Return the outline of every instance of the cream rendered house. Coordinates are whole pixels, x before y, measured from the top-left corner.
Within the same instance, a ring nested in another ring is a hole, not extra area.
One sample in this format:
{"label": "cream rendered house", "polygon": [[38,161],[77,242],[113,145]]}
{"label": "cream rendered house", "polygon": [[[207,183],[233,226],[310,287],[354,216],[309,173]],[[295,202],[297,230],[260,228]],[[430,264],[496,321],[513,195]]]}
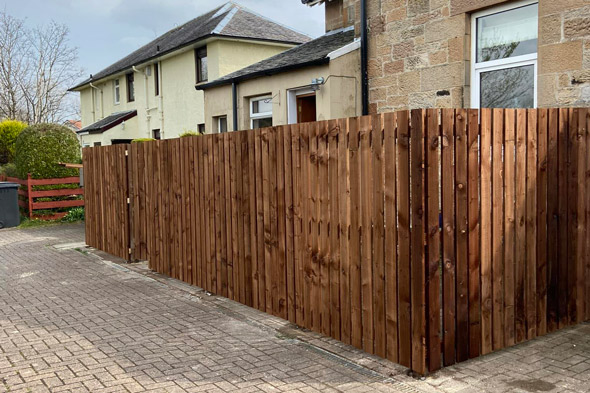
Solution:
{"label": "cream rendered house", "polygon": [[204,93],[195,89],[195,85],[204,84],[308,41],[309,37],[263,17],[234,3],[230,2],[168,32],[71,89],[80,92],[81,104],[82,128],[79,132],[83,146],[108,145],[116,143],[125,143],[138,138],[173,138],[186,131],[206,131],[204,109]]}
{"label": "cream rendered house", "polygon": [[361,102],[360,43],[355,37],[354,27],[333,30],[323,36],[205,84],[198,85],[197,89],[205,91],[205,116],[206,128],[215,132],[231,131],[358,116],[362,113]]}

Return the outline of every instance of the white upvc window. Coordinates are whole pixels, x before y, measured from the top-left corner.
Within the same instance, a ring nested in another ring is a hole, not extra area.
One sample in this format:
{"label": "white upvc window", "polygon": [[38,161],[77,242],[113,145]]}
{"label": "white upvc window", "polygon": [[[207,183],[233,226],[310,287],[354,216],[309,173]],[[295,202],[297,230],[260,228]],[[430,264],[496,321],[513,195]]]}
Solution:
{"label": "white upvc window", "polygon": [[524,0],[493,8],[472,15],[471,76],[471,107],[476,108],[534,108],[537,104],[537,61],[538,17],[538,1]]}
{"label": "white upvc window", "polygon": [[272,118],[272,96],[258,96],[250,99],[250,113],[251,129],[255,129],[267,127],[271,127],[273,125]]}
{"label": "white upvc window", "polygon": [[120,102],[120,83],[119,79],[115,79],[113,83],[113,87],[114,91],[113,90],[114,102],[115,104],[119,104]]}

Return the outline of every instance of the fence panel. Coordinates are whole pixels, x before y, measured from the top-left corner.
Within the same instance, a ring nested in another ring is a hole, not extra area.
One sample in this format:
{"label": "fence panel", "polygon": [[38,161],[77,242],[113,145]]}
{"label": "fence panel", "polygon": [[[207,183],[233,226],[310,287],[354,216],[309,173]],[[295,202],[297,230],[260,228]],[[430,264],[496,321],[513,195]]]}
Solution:
{"label": "fence panel", "polygon": [[584,320],[590,317],[590,233],[585,226],[590,218],[590,182],[586,175],[590,162],[587,154],[589,114],[587,109],[514,110],[510,109],[434,109],[406,111],[354,118],[128,145],[84,149],[87,215],[86,230],[88,244],[126,259],[148,259],[151,269],[285,319],[406,366],[421,374],[521,342]]}

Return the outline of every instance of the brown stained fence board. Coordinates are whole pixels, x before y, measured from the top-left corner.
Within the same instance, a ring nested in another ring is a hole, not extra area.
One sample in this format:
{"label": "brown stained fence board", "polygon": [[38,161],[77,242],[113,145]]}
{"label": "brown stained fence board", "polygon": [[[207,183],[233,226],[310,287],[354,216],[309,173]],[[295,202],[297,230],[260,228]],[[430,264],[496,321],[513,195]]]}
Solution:
{"label": "brown stained fence board", "polygon": [[570,109],[568,114],[569,118],[568,137],[568,228],[567,238],[568,246],[567,269],[567,321],[570,325],[576,323],[577,315],[576,299],[577,297],[577,266],[578,251],[580,247],[577,241],[578,215],[578,164],[579,160],[578,151],[579,146],[578,133],[578,109]]}
{"label": "brown stained fence board", "polygon": [[[248,132],[248,165],[249,179],[248,186],[249,204],[250,234],[250,239],[246,239],[250,242],[251,254],[251,259],[250,263],[251,269],[251,277],[252,307],[257,309],[259,308],[258,287],[258,252],[256,240],[257,232],[256,194],[256,181],[257,175],[256,171],[255,150],[255,132]],[[227,186],[228,181],[226,177],[226,193],[228,189]],[[229,213],[229,209],[225,210]]]}
{"label": "brown stained fence board", "polygon": [[[516,158],[515,154],[516,142],[516,112],[512,109],[507,109],[505,113],[504,129],[504,189],[505,203],[504,226],[504,329],[505,346],[509,346],[514,345],[516,336],[515,329],[515,263],[516,223],[515,219],[516,211],[516,207],[515,203],[516,197]],[[519,211],[524,211],[524,205],[518,204]],[[523,249],[524,244],[519,242],[517,246]],[[520,184],[524,184],[524,177],[523,180]],[[519,225],[524,223],[518,221]]]}
{"label": "brown stained fence board", "polygon": [[264,222],[265,278],[266,284],[266,312],[274,315],[272,287],[276,287],[276,281],[273,280],[272,272],[273,271],[272,249],[270,203],[271,196],[270,171],[270,166],[269,147],[271,138],[269,129],[263,129],[262,134],[262,171],[263,193],[262,191]]}
{"label": "brown stained fence board", "polygon": [[480,282],[481,272],[480,267],[481,263],[480,254],[480,197],[479,186],[480,176],[479,153],[480,149],[479,140],[480,136],[479,127],[479,112],[476,110],[468,110],[468,236],[469,257],[468,255],[469,275],[469,357],[474,358],[479,356],[481,352],[481,319],[480,314],[481,308],[480,295]]}
{"label": "brown stained fence board", "polygon": [[262,157],[263,153],[262,148],[262,140],[263,138],[261,130],[256,130],[255,150],[256,174],[256,218],[257,224],[256,228],[257,234],[257,241],[256,246],[258,255],[257,257],[258,263],[257,268],[258,290],[258,309],[262,311],[266,311],[266,288],[265,265],[265,255],[266,251],[264,237],[264,228],[263,195],[264,189],[263,176]]}
{"label": "brown stained fence board", "polygon": [[329,264],[330,252],[330,246],[328,229],[328,225],[330,218],[328,165],[329,161],[328,134],[329,131],[327,122],[323,122],[318,134],[318,156],[319,182],[319,194],[318,198],[319,206],[319,240],[318,259],[320,271],[320,297],[321,301],[320,314],[320,332],[325,335],[330,335],[331,330],[330,313],[330,268]]}
{"label": "brown stained fence board", "polygon": [[492,138],[492,223],[492,250],[493,254],[492,271],[492,300],[493,304],[492,309],[492,340],[493,350],[497,350],[504,347],[504,328],[503,323],[504,313],[504,309],[503,305],[504,301],[503,295],[504,291],[503,282],[504,273],[503,268],[504,263],[503,252],[503,237],[504,211],[503,188],[503,166],[502,153],[504,134],[504,111],[501,109],[493,109]]}
{"label": "brown stained fence board", "polygon": [[587,245],[586,240],[587,223],[586,218],[586,190],[585,183],[587,179],[586,155],[588,155],[586,141],[588,108],[580,108],[577,113],[578,117],[577,132],[576,138],[577,142],[577,149],[576,153],[578,162],[576,183],[577,187],[577,223],[575,241],[577,244],[577,251],[575,260],[576,266],[576,290],[575,313],[576,317],[572,323],[581,323],[587,319],[585,314],[586,282],[590,277],[586,277],[586,269],[585,262]]}
{"label": "brown stained fence board", "polygon": [[236,138],[229,138],[228,154],[227,158],[228,166],[227,176],[229,176],[229,188],[227,195],[230,200],[230,210],[228,210],[228,222],[232,232],[227,234],[228,238],[227,250],[228,260],[228,296],[233,300],[238,301],[240,288],[239,277],[239,245],[237,240],[239,223],[238,218],[237,191],[237,185],[238,177],[237,173]]}
{"label": "brown stained fence board", "polygon": [[350,264],[349,253],[350,245],[349,241],[350,227],[350,174],[348,144],[348,131],[349,129],[347,120],[339,120],[338,147],[338,182],[339,204],[339,225],[340,271],[339,285],[340,299],[340,323],[341,341],[347,344],[351,344],[351,302],[350,279]]}
{"label": "brown stained fence board", "polygon": [[302,179],[301,198],[302,226],[302,242],[301,246],[302,252],[303,278],[303,315],[304,327],[311,329],[312,324],[311,301],[311,250],[309,246],[310,226],[310,201],[309,197],[310,177],[309,143],[310,133],[310,124],[305,124],[300,127],[301,138],[300,141],[300,155]]}
{"label": "brown stained fence board", "polygon": [[[362,348],[362,321],[361,288],[360,241],[360,213],[361,205],[360,192],[361,188],[360,179],[360,152],[359,139],[360,118],[352,118],[349,122],[349,136],[350,190],[350,248],[349,257],[350,267],[351,321],[351,344],[358,348]],[[410,359],[408,355],[408,364]]]}
{"label": "brown stained fence board", "polygon": [[372,120],[372,166],[373,210],[372,214],[373,222],[373,275],[372,279],[373,283],[373,315],[374,337],[374,346],[375,354],[384,358],[386,357],[386,336],[385,313],[385,271],[384,248],[384,163],[383,141],[384,132],[382,115],[373,115]]}
{"label": "brown stained fence board", "polygon": [[277,203],[275,208],[277,212],[277,218],[275,221],[277,225],[275,246],[278,255],[277,262],[277,266],[278,280],[280,284],[279,289],[279,316],[284,319],[288,319],[288,298],[289,294],[287,277],[286,244],[286,214],[285,191],[285,157],[283,143],[285,128],[277,128],[275,141],[277,162],[276,169],[276,187]]}
{"label": "brown stained fence board", "polygon": [[245,264],[244,268],[245,304],[248,306],[252,307],[253,303],[252,274],[252,251],[250,239],[251,239],[251,228],[250,199],[255,195],[250,192],[249,148],[248,133],[242,133],[242,201],[241,201],[244,220],[243,238],[244,244],[244,254]]}
{"label": "brown stained fence board", "polygon": [[426,157],[426,195],[427,217],[426,221],[427,247],[427,274],[426,278],[427,292],[427,302],[428,334],[427,338],[428,360],[428,368],[430,372],[440,369],[441,365],[441,306],[440,302],[441,258],[440,217],[440,202],[439,198],[440,174],[440,139],[439,110],[429,109],[427,113],[427,127],[425,147]]}
{"label": "brown stained fence board", "polygon": [[283,150],[284,162],[284,198],[285,220],[284,225],[285,247],[287,291],[287,318],[291,323],[296,323],[295,284],[294,238],[294,218],[293,195],[293,167],[291,137],[291,126],[285,128],[282,137],[281,146]]}
{"label": "brown stained fence board", "polygon": [[410,275],[410,152],[409,111],[398,112],[398,129],[397,146],[398,168],[397,180],[398,200],[397,208],[398,220],[398,303],[399,311],[398,317],[399,323],[398,331],[399,347],[399,363],[404,366],[411,367],[412,346],[411,315]]}
{"label": "brown stained fence board", "polygon": [[468,122],[466,110],[458,109],[456,113],[455,120],[455,180],[456,188],[455,192],[456,244],[456,306],[457,332],[462,336],[457,336],[457,351],[456,355],[458,363],[469,359],[469,306],[468,245],[468,194],[467,190],[468,176],[467,170],[468,166],[468,143],[467,126]]}
{"label": "brown stained fence board", "polygon": [[327,227],[329,231],[330,243],[330,255],[328,260],[328,264],[330,272],[330,326],[331,336],[337,340],[341,340],[340,323],[340,274],[341,264],[340,260],[339,219],[339,193],[338,138],[340,131],[340,126],[338,121],[334,120],[329,122],[328,131],[329,160],[328,164],[330,219]]}
{"label": "brown stained fence board", "polygon": [[537,112],[537,122],[538,126],[537,133],[538,156],[536,168],[537,174],[537,185],[536,189],[537,205],[536,215],[537,215],[536,251],[537,255],[536,266],[536,289],[537,293],[536,312],[536,327],[538,336],[546,335],[547,329],[547,234],[547,157],[547,140],[548,113],[547,109],[539,109]]}
{"label": "brown stained fence board", "polygon": [[412,201],[411,208],[412,225],[410,269],[411,273],[411,297],[412,369],[421,374],[426,373],[426,350],[425,346],[426,328],[425,303],[425,272],[424,265],[425,257],[424,248],[425,240],[424,177],[424,142],[425,116],[424,111],[414,110],[411,113],[411,146],[410,150],[411,160],[410,174],[411,178],[410,184]]}
{"label": "brown stained fence board", "polygon": [[[244,133],[240,132],[235,134],[236,144],[235,143],[236,153],[236,164],[235,168],[236,178],[236,197],[235,202],[237,209],[237,223],[238,227],[237,236],[237,244],[238,248],[237,262],[238,274],[235,276],[236,265],[234,263],[234,275],[237,279],[239,284],[239,302],[245,304],[246,300],[245,265],[244,225],[244,214],[242,201],[243,195],[242,172],[242,142]],[[273,258],[276,264],[277,259]],[[274,221],[276,224],[276,217]]]}
{"label": "brown stained fence board", "polygon": [[293,243],[294,282],[295,322],[299,325],[304,325],[303,298],[305,294],[304,289],[304,280],[303,259],[304,253],[302,239],[302,208],[301,204],[302,192],[302,182],[300,150],[300,125],[291,125],[291,149],[292,159],[291,159],[293,174],[292,173],[293,209]]}
{"label": "brown stained fence board", "polygon": [[308,245],[311,254],[310,279],[311,289],[310,293],[311,317],[311,329],[317,332],[321,332],[320,318],[321,302],[320,277],[319,248],[319,229],[320,211],[319,189],[318,146],[318,136],[323,123],[310,123],[309,146],[309,163],[310,181],[309,192],[310,235],[308,239]]}
{"label": "brown stained fence board", "polygon": [[373,283],[372,234],[372,207],[373,199],[372,192],[373,178],[372,174],[371,137],[372,124],[370,116],[365,116],[360,119],[360,133],[361,187],[361,205],[360,209],[361,217],[361,272],[362,322],[363,350],[369,353],[374,353],[373,296]]}
{"label": "brown stained fence board", "polygon": [[[590,321],[590,230],[587,228],[590,223],[590,177],[587,175],[590,170],[590,154],[585,154],[586,160],[586,175],[584,179],[585,195],[586,199],[585,206],[585,217],[586,221],[585,234],[585,250],[584,257],[585,265],[584,269],[585,279],[585,296],[583,300],[585,304],[585,319]],[[587,109],[585,115],[585,119],[580,118],[580,122],[584,122],[585,134],[581,137],[586,138],[586,148],[590,147],[590,110]]]}
{"label": "brown stained fence board", "polygon": [[441,114],[442,132],[441,163],[441,173],[442,177],[441,186],[442,226],[443,288],[442,292],[443,312],[443,344],[444,366],[455,364],[456,359],[456,282],[455,225],[455,177],[454,168],[455,146],[455,118],[453,109],[442,109]]}
{"label": "brown stained fence board", "polygon": [[196,139],[195,160],[196,158],[196,168],[198,175],[198,224],[200,231],[200,236],[197,240],[196,246],[198,249],[198,286],[204,289],[204,283],[206,275],[205,264],[205,252],[206,248],[205,244],[206,234],[206,228],[204,220],[205,208],[205,177],[206,173],[203,158],[203,148],[204,136]]}
{"label": "brown stained fence board", "polygon": [[481,177],[480,183],[481,197],[481,277],[480,281],[481,285],[481,353],[486,354],[492,351],[492,257],[493,253],[492,244],[492,155],[491,151],[492,135],[492,113],[490,109],[482,109],[480,114],[481,118],[481,125],[480,130],[481,134],[480,145]]}
{"label": "brown stained fence board", "polygon": [[228,185],[230,180],[225,177],[229,173],[227,164],[230,157],[226,156],[229,137],[228,133],[223,133],[219,141],[219,153],[220,166],[217,168],[221,198],[220,199],[221,226],[220,230],[221,266],[219,274],[219,279],[218,286],[220,289],[220,294],[225,297],[228,297],[228,258],[228,243],[228,231],[230,235],[232,230],[228,228],[228,223],[231,224],[231,220],[228,219],[231,214],[229,209],[231,201],[228,200],[229,192]]}
{"label": "brown stained fence board", "polygon": [[[398,286],[397,279],[398,275],[397,270],[397,214],[396,207],[397,203],[396,192],[396,169],[397,165],[396,144],[396,115],[392,113],[384,114],[384,165],[385,169],[384,188],[385,252],[385,295],[386,349],[386,358],[394,362],[398,362],[398,305],[397,290]],[[340,195],[345,195],[341,191]],[[341,174],[340,179],[344,178]]]}
{"label": "brown stained fence board", "polygon": [[547,210],[548,214],[547,223],[547,274],[548,278],[547,301],[547,332],[554,332],[558,327],[559,314],[558,311],[558,282],[559,263],[558,265],[559,251],[558,243],[559,235],[559,208],[558,197],[559,193],[558,162],[558,131],[559,111],[556,109],[549,109],[548,118],[548,135],[547,158]]}
{"label": "brown stained fence board", "polygon": [[569,137],[568,132],[568,109],[562,108],[559,111],[558,142],[558,202],[558,256],[557,260],[558,266],[558,328],[563,328],[568,326],[568,315],[567,311],[568,303],[568,200],[568,159],[568,141]]}
{"label": "brown stained fence board", "polygon": [[[516,173],[515,226],[515,252],[514,275],[515,279],[514,283],[515,331],[515,341],[518,343],[526,339],[526,305],[527,243],[526,245],[527,236],[526,232],[527,228],[526,222],[527,212],[527,186],[526,182],[527,172],[527,141],[526,112],[522,110],[518,110],[516,114]],[[513,342],[507,342],[507,345],[513,345]]]}
{"label": "brown stained fence board", "polygon": [[215,289],[215,293],[222,295],[225,288],[227,288],[227,276],[224,276],[224,265],[227,265],[224,261],[223,236],[226,232],[223,222],[223,218],[225,209],[225,204],[223,200],[224,196],[224,177],[222,173],[224,174],[223,155],[223,134],[216,134],[214,140],[214,167],[215,209],[215,270],[216,274],[214,274],[216,282]]}
{"label": "brown stained fence board", "polygon": [[537,173],[537,151],[538,147],[537,134],[537,111],[533,109],[527,111],[523,110],[518,111],[524,112],[523,116],[527,115],[527,170],[526,181],[527,185],[526,198],[526,271],[525,289],[526,299],[526,339],[530,340],[537,336],[537,323],[536,306],[537,300],[536,277],[537,249],[537,190],[538,186]]}

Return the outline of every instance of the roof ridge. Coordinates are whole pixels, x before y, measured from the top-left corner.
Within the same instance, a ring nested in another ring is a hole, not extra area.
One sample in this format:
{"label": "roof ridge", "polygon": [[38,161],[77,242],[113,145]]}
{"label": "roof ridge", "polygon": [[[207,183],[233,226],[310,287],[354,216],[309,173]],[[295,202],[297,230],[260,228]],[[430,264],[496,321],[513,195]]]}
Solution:
{"label": "roof ridge", "polygon": [[263,15],[251,9],[236,2],[232,0],[225,4],[232,4],[238,7],[238,9],[249,13],[253,15],[261,18],[267,21],[280,26],[284,28],[295,32],[309,38],[315,38],[299,30],[277,21]]}

